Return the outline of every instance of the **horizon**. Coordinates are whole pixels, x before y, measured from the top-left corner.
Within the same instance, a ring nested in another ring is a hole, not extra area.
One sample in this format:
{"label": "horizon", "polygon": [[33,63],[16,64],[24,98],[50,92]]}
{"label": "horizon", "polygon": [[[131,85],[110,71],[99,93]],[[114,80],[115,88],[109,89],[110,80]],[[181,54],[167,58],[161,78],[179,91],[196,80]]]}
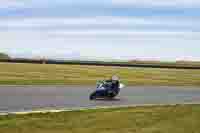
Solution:
{"label": "horizon", "polygon": [[120,59],[104,59],[88,58],[89,57],[81,58],[73,58],[75,59],[71,58],[61,57],[62,58],[58,57],[54,58],[42,56],[29,57],[25,56],[27,57],[20,56],[22,57],[18,56],[10,55],[6,53],[4,53],[0,51],[0,53],[8,55],[10,58],[15,60],[16,59],[34,60],[47,60],[64,61],[99,61],[102,62],[100,61],[110,62],[111,61],[116,62],[114,61],[119,62],[132,62],[136,61],[137,63],[137,61],[141,62],[145,61],[144,62],[148,61],[153,62],[172,62],[170,63],[175,62],[173,63],[178,62],[200,62],[199,60],[189,60],[185,59],[185,60],[180,59],[170,60],[163,60],[147,58],[142,58],[126,59],[127,60],[123,59],[122,60]]}
{"label": "horizon", "polygon": [[133,0],[119,0],[97,1],[87,0],[83,1],[79,0],[72,1],[56,0],[58,1],[48,0],[41,1],[37,0],[32,0],[12,1],[2,0],[0,7],[0,52],[6,53],[13,57],[26,58],[34,58],[38,57],[42,58],[63,59],[70,59],[105,60],[135,60],[133,59],[146,60],[173,61],[181,60],[192,61],[200,61],[200,24],[200,14],[197,13],[200,12],[200,3],[196,0],[175,0],[161,1],[143,0],[139,1]]}

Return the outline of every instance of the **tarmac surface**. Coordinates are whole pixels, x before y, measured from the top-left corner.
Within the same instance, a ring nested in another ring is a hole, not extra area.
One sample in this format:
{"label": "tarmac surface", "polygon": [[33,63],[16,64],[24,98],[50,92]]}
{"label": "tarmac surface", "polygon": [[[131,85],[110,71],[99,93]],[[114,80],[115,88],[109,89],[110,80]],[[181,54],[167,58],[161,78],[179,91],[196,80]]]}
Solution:
{"label": "tarmac surface", "polygon": [[41,109],[60,109],[64,108],[67,109],[84,108],[88,108],[101,107],[134,105],[134,106],[138,105],[175,104],[182,104],[186,103],[193,104],[200,104],[200,87],[173,87],[163,86],[159,87],[153,86],[142,86],[126,87],[122,89],[119,95],[115,99],[111,100],[105,100],[89,101],[89,94],[95,90],[95,86],[0,86],[0,113],[6,113],[18,111],[34,110]]}

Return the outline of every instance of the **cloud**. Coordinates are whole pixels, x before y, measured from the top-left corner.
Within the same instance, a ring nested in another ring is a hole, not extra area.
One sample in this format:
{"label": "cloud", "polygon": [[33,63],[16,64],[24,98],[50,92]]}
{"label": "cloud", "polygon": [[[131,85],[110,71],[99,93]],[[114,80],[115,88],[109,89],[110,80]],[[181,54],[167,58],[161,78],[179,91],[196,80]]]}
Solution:
{"label": "cloud", "polygon": [[200,1],[198,0],[112,0],[112,4],[114,5],[123,6],[131,6],[148,7],[156,7],[160,6],[165,7],[183,7],[181,8],[188,7],[199,7],[200,5]]}
{"label": "cloud", "polygon": [[0,19],[0,29],[13,30],[11,29],[28,30],[39,30],[44,29],[49,30],[53,29],[54,30],[58,29],[69,30],[79,30],[83,29],[87,30],[94,29],[119,29],[124,30],[122,29],[136,30],[145,29],[145,28],[150,30],[165,29],[177,30],[178,29],[183,31],[186,30],[191,29],[191,31],[196,30],[200,30],[199,23],[200,23],[200,19],[196,18],[197,19],[189,19],[186,17],[132,17],[124,17],[104,16],[101,16],[97,17],[58,17],[30,18],[14,19],[16,18],[8,19]]}
{"label": "cloud", "polygon": [[73,1],[71,0],[67,1],[63,0],[39,0],[8,0],[5,2],[0,3],[0,18],[27,17],[78,17],[83,16],[81,17],[96,16],[175,16],[173,17],[182,16],[186,16],[190,17],[193,16],[200,17],[199,12],[200,2],[189,2],[191,1],[182,2],[179,0],[175,3],[171,0],[167,1],[167,0],[138,0],[139,1],[133,0],[134,1],[128,0],[112,0],[105,2],[106,1],[78,0]]}
{"label": "cloud", "polygon": [[[0,31],[0,39],[1,41],[0,50],[8,53],[14,55],[20,54],[20,57],[43,57],[66,58],[70,58],[67,56],[71,53],[75,53],[81,57],[79,58],[87,57],[91,59],[128,59],[141,58],[158,59],[166,60],[185,59],[200,60],[200,56],[199,52],[200,46],[198,45],[200,42],[200,32],[165,32],[167,31],[157,32],[143,31],[143,32],[107,30],[100,31],[96,30],[85,32],[87,31],[77,31],[79,32],[69,31],[65,32],[57,30],[55,31],[17,31],[11,30],[13,31]],[[98,37],[102,35],[104,37]]]}
{"label": "cloud", "polygon": [[47,26],[66,25],[111,25],[116,24],[120,25],[139,24],[150,24],[153,22],[149,21],[145,21],[145,19],[141,18],[134,18],[110,17],[86,17],[78,18],[80,17],[74,18],[60,18],[56,17],[54,18],[32,18],[14,19],[2,19],[0,22],[0,26],[15,27],[34,27]]}
{"label": "cloud", "polygon": [[23,7],[27,6],[32,7],[36,7],[34,8],[41,7],[49,7],[61,5],[69,6],[71,5],[76,6],[91,5],[95,6],[94,5],[108,6],[113,7],[117,6],[118,7],[128,6],[147,7],[160,7],[158,6],[165,7],[183,7],[181,8],[188,7],[192,8],[195,7],[199,7],[200,5],[200,1],[198,0],[103,0],[99,1],[87,0],[64,0],[42,0],[1,0],[0,8],[4,8]]}
{"label": "cloud", "polygon": [[25,1],[21,0],[1,0],[0,3],[0,9],[14,8],[20,8],[25,7]]}
{"label": "cloud", "polygon": [[108,3],[107,0],[96,1],[90,0],[59,0],[28,0],[1,0],[0,3],[0,9],[14,9],[31,8],[35,9],[42,8],[50,8],[58,6],[68,6],[68,7],[72,6],[76,6],[81,7],[81,6],[100,5],[109,5],[109,1]]}

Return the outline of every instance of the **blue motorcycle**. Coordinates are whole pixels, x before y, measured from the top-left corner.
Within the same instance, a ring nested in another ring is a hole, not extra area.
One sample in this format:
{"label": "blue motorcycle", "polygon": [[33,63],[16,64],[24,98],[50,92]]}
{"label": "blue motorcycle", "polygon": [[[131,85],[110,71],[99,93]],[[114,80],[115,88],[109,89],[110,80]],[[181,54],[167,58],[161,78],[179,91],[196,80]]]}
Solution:
{"label": "blue motorcycle", "polygon": [[120,89],[121,89],[125,86],[121,83],[118,82],[120,81],[116,81],[117,85],[114,84],[114,88],[113,86],[113,82],[108,82],[104,80],[99,81],[97,82],[97,86],[96,90],[92,93],[91,93],[89,98],[90,100],[101,99],[112,99],[118,95],[120,91]]}

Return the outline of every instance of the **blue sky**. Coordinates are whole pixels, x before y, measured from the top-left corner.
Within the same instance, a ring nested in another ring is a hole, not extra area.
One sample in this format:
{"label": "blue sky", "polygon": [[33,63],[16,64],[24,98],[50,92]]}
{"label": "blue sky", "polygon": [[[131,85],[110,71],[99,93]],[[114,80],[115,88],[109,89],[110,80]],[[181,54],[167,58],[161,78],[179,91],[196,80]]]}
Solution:
{"label": "blue sky", "polygon": [[99,1],[89,0],[22,0],[2,0],[0,3],[0,52],[6,52],[13,56],[21,57],[36,58],[76,59],[101,60],[119,59],[122,60],[137,59],[160,60],[174,61],[175,60],[189,60],[200,61],[200,1],[196,0],[109,0],[103,0]]}

